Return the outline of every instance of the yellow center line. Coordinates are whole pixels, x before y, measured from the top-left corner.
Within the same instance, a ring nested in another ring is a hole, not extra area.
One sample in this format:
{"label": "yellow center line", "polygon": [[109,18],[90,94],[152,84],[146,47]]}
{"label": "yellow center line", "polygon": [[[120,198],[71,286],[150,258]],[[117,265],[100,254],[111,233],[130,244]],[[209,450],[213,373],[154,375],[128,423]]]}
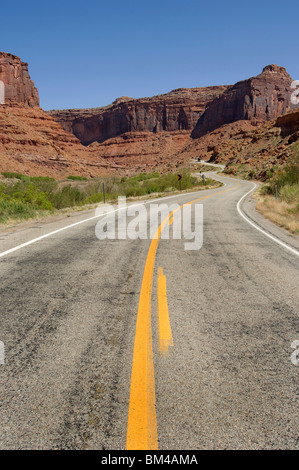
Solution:
{"label": "yellow center line", "polygon": [[173,340],[170,323],[167,299],[166,277],[163,273],[163,268],[159,266],[158,271],[157,296],[158,298],[158,308],[159,330],[159,351],[163,354],[168,352],[169,346],[173,346]]}
{"label": "yellow center line", "polygon": [[241,185],[240,184],[228,189],[199,198],[184,204],[176,209],[163,220],[151,242],[146,260],[139,299],[133,356],[131,380],[129,410],[128,414],[127,437],[126,450],[158,450],[158,438],[156,412],[155,397],[155,382],[152,343],[151,312],[151,301],[153,274],[157,250],[162,231],[173,214],[184,206],[234,189]]}

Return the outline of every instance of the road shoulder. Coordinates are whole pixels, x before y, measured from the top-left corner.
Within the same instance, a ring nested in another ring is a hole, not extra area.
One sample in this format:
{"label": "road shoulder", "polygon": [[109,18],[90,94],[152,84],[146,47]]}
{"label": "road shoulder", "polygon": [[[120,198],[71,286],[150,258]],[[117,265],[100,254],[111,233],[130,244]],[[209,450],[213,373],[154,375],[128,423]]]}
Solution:
{"label": "road shoulder", "polygon": [[265,217],[256,210],[256,199],[253,198],[253,192],[246,196],[240,204],[240,209],[243,214],[251,221],[255,224],[261,229],[270,235],[277,238],[295,250],[299,250],[299,236],[292,234],[285,229],[278,226]]}

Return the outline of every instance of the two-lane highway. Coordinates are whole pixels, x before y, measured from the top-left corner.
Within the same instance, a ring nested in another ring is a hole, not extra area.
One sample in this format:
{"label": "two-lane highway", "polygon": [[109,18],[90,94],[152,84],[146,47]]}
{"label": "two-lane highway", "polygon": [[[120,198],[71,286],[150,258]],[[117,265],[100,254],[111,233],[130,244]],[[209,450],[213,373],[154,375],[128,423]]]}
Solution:
{"label": "two-lane highway", "polygon": [[[274,241],[248,223],[237,210],[238,201],[253,187],[252,183],[219,177],[226,184],[222,188],[179,195],[171,198],[160,198],[161,202],[184,204],[196,200],[204,206],[203,247],[194,251],[184,250],[184,240],[120,240],[98,240],[95,234],[96,220],[91,213],[74,216],[73,226],[61,231],[56,231],[72,222],[72,218],[10,233],[2,231],[0,245],[1,281],[0,340],[5,343],[5,364],[0,366],[0,449],[123,449],[141,446],[140,421],[143,412],[146,422],[146,441],[149,448],[169,449],[276,448],[298,448],[297,368],[291,361],[291,343],[298,339],[299,283],[298,256]],[[271,230],[296,251],[299,241],[262,221],[266,231]],[[53,231],[57,232],[14,251],[8,250]],[[246,201],[247,215],[261,221]],[[138,375],[146,364],[146,381]]]}

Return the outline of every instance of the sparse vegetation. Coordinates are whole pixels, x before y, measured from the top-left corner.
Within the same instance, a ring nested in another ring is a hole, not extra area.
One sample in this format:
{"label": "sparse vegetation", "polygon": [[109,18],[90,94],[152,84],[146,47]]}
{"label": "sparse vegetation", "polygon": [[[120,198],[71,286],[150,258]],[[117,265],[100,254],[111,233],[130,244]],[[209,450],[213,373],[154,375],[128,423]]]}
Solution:
{"label": "sparse vegetation", "polygon": [[[256,208],[264,215],[277,224],[286,228],[293,233],[299,233],[299,151],[298,153],[299,147],[297,145],[295,155],[283,169],[274,168],[273,172],[269,172],[268,181],[260,190],[260,197]],[[276,197],[276,190],[277,192],[277,200]]]}
{"label": "sparse vegetation", "polygon": [[87,177],[75,175],[69,175],[67,178],[67,179],[75,181],[83,181],[87,180]]}
{"label": "sparse vegetation", "polygon": [[197,187],[218,187],[219,183],[207,177],[205,183],[188,172],[184,170],[182,179],[179,183],[176,174],[169,173],[161,175],[154,173],[147,174],[143,173],[135,176],[118,178],[114,177],[106,178],[96,178],[89,180],[79,177],[68,177],[69,182],[59,182],[49,177],[34,177],[10,172],[2,173],[4,178],[0,185],[0,223],[4,223],[12,219],[23,220],[42,215],[52,213],[56,210],[103,202],[102,186],[104,181],[106,201],[111,201],[122,195],[128,197],[139,197],[154,193],[162,193],[175,191],[180,189],[185,190]]}
{"label": "sparse vegetation", "polygon": [[268,182],[263,187],[263,193],[275,195],[276,188],[279,197],[283,200],[289,203],[294,203],[299,202],[299,154],[289,160],[291,161],[283,168],[278,169],[273,167],[273,171],[269,171],[268,176]]}

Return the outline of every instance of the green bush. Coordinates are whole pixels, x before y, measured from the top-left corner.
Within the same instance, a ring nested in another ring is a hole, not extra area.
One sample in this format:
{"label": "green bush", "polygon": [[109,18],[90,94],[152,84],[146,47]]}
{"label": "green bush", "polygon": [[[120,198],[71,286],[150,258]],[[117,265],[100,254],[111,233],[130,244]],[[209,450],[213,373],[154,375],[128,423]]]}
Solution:
{"label": "green bush", "polygon": [[281,198],[282,199],[288,203],[297,203],[295,202],[299,201],[299,185],[290,185],[288,184],[280,188],[279,195]]}
{"label": "green bush", "polygon": [[93,204],[98,203],[103,201],[103,194],[101,193],[94,193],[96,194],[91,195],[84,199],[81,203],[82,205],[87,204]]}
{"label": "green bush", "polygon": [[299,154],[292,159],[290,161],[283,169],[279,170],[276,167],[274,171],[269,170],[268,174],[271,178],[269,182],[261,188],[261,194],[268,194],[275,195],[277,187],[277,191],[279,198],[280,198],[288,203],[299,203]]}
{"label": "green bush", "polygon": [[136,183],[127,184],[124,189],[126,198],[127,197],[132,197],[141,196],[146,194],[144,188],[141,186],[136,182]]}
{"label": "green bush", "polygon": [[29,205],[36,209],[49,210],[53,210],[53,207],[51,203],[48,199],[47,194],[40,190],[38,187],[31,183],[26,183],[23,181],[21,181],[12,186],[9,186],[2,188],[2,196],[8,201],[14,201]]}
{"label": "green bush", "polygon": [[277,185],[278,189],[279,189],[284,186],[288,185],[290,186],[299,184],[299,156],[289,161],[291,162],[287,165],[285,167],[274,179],[272,184]]}
{"label": "green bush", "polygon": [[77,181],[86,181],[87,179],[87,177],[75,175],[69,175],[67,178],[67,179]]}
{"label": "green bush", "polygon": [[146,173],[141,173],[138,175],[132,177],[127,180],[129,181],[135,181],[139,182],[155,178],[159,178],[159,173],[155,172],[151,173],[148,174]]}
{"label": "green bush", "polygon": [[58,186],[57,180],[56,182],[54,178],[46,177],[32,177],[29,181],[41,191],[44,192],[48,195],[52,192],[55,191]]}
{"label": "green bush", "polygon": [[2,174],[5,178],[9,178],[18,179],[25,181],[30,181],[30,177],[26,175],[21,174],[13,172],[2,172]]}
{"label": "green bush", "polygon": [[49,199],[50,201],[56,209],[60,209],[68,207],[72,207],[81,203],[85,199],[85,194],[78,189],[69,185],[68,185],[54,192],[49,195]]}
{"label": "green bush", "polygon": [[34,209],[28,205],[19,201],[9,201],[5,199],[1,198],[0,201],[0,222],[2,223],[11,218],[15,218],[26,219],[34,217],[35,213]]}
{"label": "green bush", "polygon": [[274,194],[272,186],[270,184],[267,184],[263,185],[260,189],[260,193],[263,195],[267,195]]}
{"label": "green bush", "polygon": [[160,191],[160,186],[158,181],[154,180],[155,181],[147,180],[144,184],[143,186],[146,194],[155,193]]}

